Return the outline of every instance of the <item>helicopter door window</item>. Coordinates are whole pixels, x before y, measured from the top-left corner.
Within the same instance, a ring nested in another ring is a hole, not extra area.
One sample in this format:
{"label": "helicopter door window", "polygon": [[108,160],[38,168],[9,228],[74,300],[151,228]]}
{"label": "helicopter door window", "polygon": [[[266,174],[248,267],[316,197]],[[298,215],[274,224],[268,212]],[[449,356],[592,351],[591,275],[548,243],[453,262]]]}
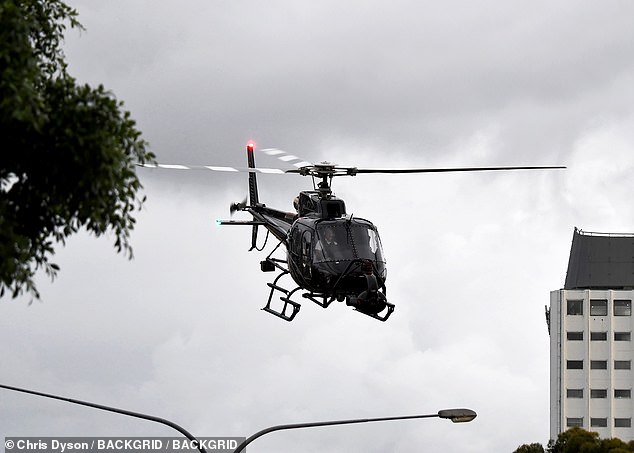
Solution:
{"label": "helicopter door window", "polygon": [[309,263],[311,260],[311,252],[312,236],[311,232],[307,231],[303,234],[301,243],[302,245],[302,258],[304,263]]}
{"label": "helicopter door window", "polygon": [[297,256],[301,256],[302,252],[301,237],[301,233],[299,229],[300,228],[296,228],[292,230],[291,239],[291,252]]}

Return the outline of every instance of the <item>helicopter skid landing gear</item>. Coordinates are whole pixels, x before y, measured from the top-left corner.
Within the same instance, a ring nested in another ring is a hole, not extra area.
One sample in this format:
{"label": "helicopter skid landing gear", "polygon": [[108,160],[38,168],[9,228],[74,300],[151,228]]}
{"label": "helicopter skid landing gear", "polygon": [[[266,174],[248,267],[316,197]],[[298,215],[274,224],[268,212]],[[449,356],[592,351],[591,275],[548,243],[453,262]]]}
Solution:
{"label": "helicopter skid landing gear", "polygon": [[346,303],[348,306],[353,306],[355,310],[366,315],[378,320],[384,322],[388,319],[394,310],[395,309],[395,305],[388,302],[384,302],[385,304],[385,309],[378,313],[374,313],[365,311],[360,307],[358,305],[356,298],[350,297]]}
{"label": "helicopter skid landing gear", "polygon": [[[305,293],[301,296],[314,302],[320,306],[324,308],[327,308],[332,302],[336,300],[334,297],[329,297],[319,294],[307,293]],[[318,300],[318,298],[322,299],[323,300]]]}
{"label": "helicopter skid landing gear", "polygon": [[[290,291],[278,285],[278,281],[285,275],[289,274],[288,270],[283,269],[281,273],[275,279],[272,283],[266,283],[271,289],[266,306],[261,309],[276,316],[288,322],[292,321],[299,311],[301,307],[299,303],[292,301],[291,296],[301,287],[298,287]],[[277,290],[283,294],[280,299],[284,304],[281,310],[278,311],[271,306],[273,295]],[[286,314],[288,309],[290,309],[290,313]]]}

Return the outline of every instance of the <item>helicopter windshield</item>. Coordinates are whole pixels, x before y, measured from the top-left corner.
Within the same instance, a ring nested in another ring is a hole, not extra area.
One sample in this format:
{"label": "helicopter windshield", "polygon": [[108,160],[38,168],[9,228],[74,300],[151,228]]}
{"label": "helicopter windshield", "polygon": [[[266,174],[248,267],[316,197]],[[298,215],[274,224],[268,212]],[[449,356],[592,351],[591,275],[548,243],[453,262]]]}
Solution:
{"label": "helicopter windshield", "polygon": [[379,236],[375,228],[370,224],[346,220],[338,222],[320,222],[316,227],[317,234],[316,236],[314,260],[316,262],[349,261],[357,259],[368,259],[373,261],[384,262],[383,254]]}

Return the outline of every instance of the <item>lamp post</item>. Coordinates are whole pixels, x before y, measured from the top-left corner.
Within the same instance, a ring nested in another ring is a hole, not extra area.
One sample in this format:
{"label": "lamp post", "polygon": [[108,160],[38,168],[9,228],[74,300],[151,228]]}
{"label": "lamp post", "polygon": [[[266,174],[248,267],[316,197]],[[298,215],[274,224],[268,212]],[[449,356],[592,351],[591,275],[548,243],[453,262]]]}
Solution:
{"label": "lamp post", "polygon": [[338,425],[354,424],[372,422],[416,419],[429,418],[437,418],[448,419],[455,423],[470,422],[477,416],[476,412],[470,409],[445,409],[439,411],[435,414],[401,416],[345,420],[314,422],[272,426],[264,429],[254,434],[241,443],[235,450],[234,453],[240,453],[252,442],[256,439],[271,432],[283,430]]}
{"label": "lamp post", "polygon": [[168,426],[176,430],[195,443],[197,446],[200,453],[207,453],[203,446],[198,442],[197,438],[182,427],[171,421],[158,417],[126,410],[103,405],[75,399],[49,394],[21,388],[0,384],[0,388],[18,392],[20,392],[42,397],[64,401],[74,404],[85,406],[97,409],[116,413],[132,417],[148,420]]}
{"label": "lamp post", "polygon": [[[293,429],[339,425],[355,424],[371,422],[434,418],[448,419],[455,423],[469,422],[476,418],[476,412],[470,409],[447,409],[441,410],[434,414],[402,416],[356,419],[329,421],[301,423],[271,426],[260,431],[247,438],[235,449],[234,453],[242,452],[254,440],[268,433],[276,431]],[[0,384],[0,388],[63,401],[75,404],[147,420],[166,425],[178,431],[190,440],[194,441],[200,453],[207,453],[196,437],[180,426],[173,422],[159,417],[98,404],[59,396],[11,386]]]}

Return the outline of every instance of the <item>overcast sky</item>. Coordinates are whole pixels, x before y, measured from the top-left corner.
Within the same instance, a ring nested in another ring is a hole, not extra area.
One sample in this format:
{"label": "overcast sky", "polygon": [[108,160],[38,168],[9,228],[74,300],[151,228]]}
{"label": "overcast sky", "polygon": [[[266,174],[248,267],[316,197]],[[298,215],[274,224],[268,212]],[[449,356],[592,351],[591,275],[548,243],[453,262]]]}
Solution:
{"label": "overcast sky", "polygon": [[[634,232],[634,152],[634,4],[630,1],[352,1],[119,1],[97,2],[72,0],[87,31],[69,31],[65,47],[71,73],[81,82],[103,85],[124,101],[160,162],[245,166],[245,143],[252,138],[260,148],[276,147],[314,162],[326,160],[363,167],[513,165],[568,165],[567,171],[437,175],[364,175],[334,181],[334,192],[345,200],[350,213],[373,221],[379,228],[388,262],[387,294],[397,311],[383,324],[337,303],[325,310],[307,301],[291,324],[263,312],[271,276],[258,270],[265,253],[249,252],[249,229],[214,226],[214,219],[228,217],[229,203],[241,200],[247,192],[246,175],[138,170],[148,199],[133,236],[134,261],[115,254],[112,239],[78,234],[54,258],[63,270],[52,284],[40,275],[41,301],[4,298],[0,301],[1,382],[169,418],[198,436],[247,436],[270,425],[322,420],[434,413],[443,408],[468,407],[478,412],[476,421],[460,426],[438,419],[292,431],[267,435],[248,448],[253,452],[415,452],[511,452],[522,443],[548,442],[549,341],[544,314],[550,291],[563,285],[574,226],[598,232]],[[175,435],[166,426],[0,390],[0,436]],[[287,211],[298,191],[313,185],[298,175],[260,177],[261,201]],[[259,166],[280,165],[271,156],[255,155]]]}

